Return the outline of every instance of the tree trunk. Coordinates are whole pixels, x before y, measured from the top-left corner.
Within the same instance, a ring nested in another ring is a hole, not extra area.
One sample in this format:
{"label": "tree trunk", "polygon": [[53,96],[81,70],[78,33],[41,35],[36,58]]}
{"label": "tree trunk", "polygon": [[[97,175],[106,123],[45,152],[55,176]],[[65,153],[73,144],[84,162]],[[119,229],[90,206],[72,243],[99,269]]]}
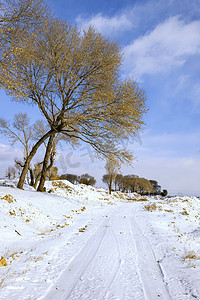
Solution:
{"label": "tree trunk", "polygon": [[41,172],[38,172],[40,173],[36,176],[34,186],[33,186],[36,190],[37,186],[37,185],[41,177]]}
{"label": "tree trunk", "polygon": [[[38,174],[35,179],[35,182],[33,187],[36,189],[39,181],[41,177],[42,169]],[[49,166],[47,167],[47,171],[49,171],[53,165],[54,161],[53,156],[55,155],[51,155],[50,162]]]}
{"label": "tree trunk", "polygon": [[51,130],[48,132],[35,144],[26,160],[26,161],[21,174],[19,180],[17,187],[21,189],[23,189],[23,186],[26,175],[28,171],[29,166],[32,159],[36,153],[37,150],[48,137],[55,134],[55,132]]}
{"label": "tree trunk", "polygon": [[51,135],[48,142],[45,155],[43,163],[43,166],[41,174],[39,186],[38,185],[37,191],[44,192],[45,190],[44,186],[47,173],[48,167],[48,162],[50,157],[53,144],[54,136],[55,135]]}
{"label": "tree trunk", "polygon": [[112,190],[112,178],[110,178],[109,187],[109,194],[111,194]]}
{"label": "tree trunk", "polygon": [[30,185],[33,186],[34,186],[34,177],[32,168],[29,168],[30,178],[31,180]]}

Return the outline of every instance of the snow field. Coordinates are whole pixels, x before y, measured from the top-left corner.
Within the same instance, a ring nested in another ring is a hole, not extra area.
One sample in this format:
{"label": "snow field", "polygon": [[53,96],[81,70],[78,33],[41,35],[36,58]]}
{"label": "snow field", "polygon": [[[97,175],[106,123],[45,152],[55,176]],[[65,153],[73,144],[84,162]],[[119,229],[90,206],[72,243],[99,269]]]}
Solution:
{"label": "snow field", "polygon": [[67,181],[46,182],[47,193],[39,193],[28,187],[23,191],[16,189],[14,182],[6,183],[13,187],[0,186],[0,257],[6,258],[7,266],[0,267],[0,299],[60,299],[116,299],[134,299],[138,300],[171,299],[200,299],[200,203],[199,199],[192,197],[175,197],[162,199],[158,197],[141,197],[136,194],[129,195],[118,192],[108,195],[107,191],[81,185],[74,185]]}
{"label": "snow field", "polygon": [[[140,226],[143,233],[151,243],[157,261],[162,271],[166,283],[172,299],[200,299],[200,217],[200,201],[195,197],[173,197],[165,200],[152,202],[157,207],[153,210],[148,212],[146,210],[138,209],[137,218],[140,222]],[[146,222],[142,222],[145,217]]]}

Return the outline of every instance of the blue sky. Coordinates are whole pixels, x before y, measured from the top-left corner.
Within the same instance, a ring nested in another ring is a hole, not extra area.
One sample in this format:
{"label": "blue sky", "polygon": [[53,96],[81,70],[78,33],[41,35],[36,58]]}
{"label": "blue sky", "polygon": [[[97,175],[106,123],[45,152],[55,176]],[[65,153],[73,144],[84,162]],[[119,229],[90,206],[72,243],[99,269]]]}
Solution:
{"label": "blue sky", "polygon": [[[137,79],[146,92],[147,96],[147,105],[149,110],[145,117],[146,126],[138,141],[129,141],[128,146],[137,158],[134,162],[133,167],[122,166],[123,173],[133,173],[145,178],[158,180],[162,187],[168,189],[170,193],[196,194],[200,196],[200,70],[200,0],[160,0],[153,1],[135,0],[100,0],[49,0],[48,3],[55,15],[75,24],[81,29],[91,24],[99,31],[120,43],[124,54],[121,73],[124,78],[133,77]],[[104,172],[104,162],[92,159],[88,149],[71,150],[65,147],[58,151],[57,162],[63,172],[81,173],[86,172],[96,176],[99,180]],[[29,111],[34,121],[38,118],[37,109],[11,102],[5,94],[1,91],[1,107],[0,116],[7,118],[12,117],[14,113],[21,111]],[[10,158],[20,152],[20,147],[14,148],[9,148],[8,143],[5,139],[1,139],[0,158],[2,169],[1,177],[8,160],[8,153]]]}

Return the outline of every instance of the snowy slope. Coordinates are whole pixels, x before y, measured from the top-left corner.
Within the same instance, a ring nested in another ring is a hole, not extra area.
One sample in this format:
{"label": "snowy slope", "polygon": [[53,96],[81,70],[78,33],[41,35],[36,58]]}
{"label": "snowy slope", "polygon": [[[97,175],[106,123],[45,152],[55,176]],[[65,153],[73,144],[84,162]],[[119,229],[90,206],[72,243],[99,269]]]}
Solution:
{"label": "snowy slope", "polygon": [[141,197],[136,194],[129,195],[120,193],[114,193],[110,196],[105,190],[100,190],[82,185],[74,185],[67,181],[46,182],[47,193],[39,193],[28,187],[23,191],[16,189],[14,183],[7,182],[11,187],[0,186],[0,257],[5,259],[7,265],[0,268],[0,299],[123,299],[181,299],[200,299],[200,200],[194,197],[177,197],[161,199],[157,197]]}

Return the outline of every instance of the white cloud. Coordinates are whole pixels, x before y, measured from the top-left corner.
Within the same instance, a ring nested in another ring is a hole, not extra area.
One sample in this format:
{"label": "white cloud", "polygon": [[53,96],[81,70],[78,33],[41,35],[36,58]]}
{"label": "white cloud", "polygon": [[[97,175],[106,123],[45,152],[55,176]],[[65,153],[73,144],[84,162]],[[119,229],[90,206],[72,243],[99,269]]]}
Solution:
{"label": "white cloud", "polygon": [[80,16],[77,17],[76,21],[79,27],[83,29],[87,28],[90,26],[88,25],[93,25],[96,29],[98,31],[102,33],[107,35],[121,32],[128,30],[132,28],[132,23],[128,15],[124,14],[123,14],[119,16],[114,16],[110,18],[102,15],[103,14],[99,13],[91,18],[92,19],[85,19]]}
{"label": "white cloud", "polygon": [[129,45],[124,48],[125,57],[124,60],[124,68],[125,72],[131,73],[139,77],[145,74],[152,74],[169,71],[173,68],[184,64],[189,56],[200,53],[200,21],[195,21],[190,23],[186,23],[177,17],[172,17],[164,22],[156,26],[154,30],[139,38],[134,41]]}

